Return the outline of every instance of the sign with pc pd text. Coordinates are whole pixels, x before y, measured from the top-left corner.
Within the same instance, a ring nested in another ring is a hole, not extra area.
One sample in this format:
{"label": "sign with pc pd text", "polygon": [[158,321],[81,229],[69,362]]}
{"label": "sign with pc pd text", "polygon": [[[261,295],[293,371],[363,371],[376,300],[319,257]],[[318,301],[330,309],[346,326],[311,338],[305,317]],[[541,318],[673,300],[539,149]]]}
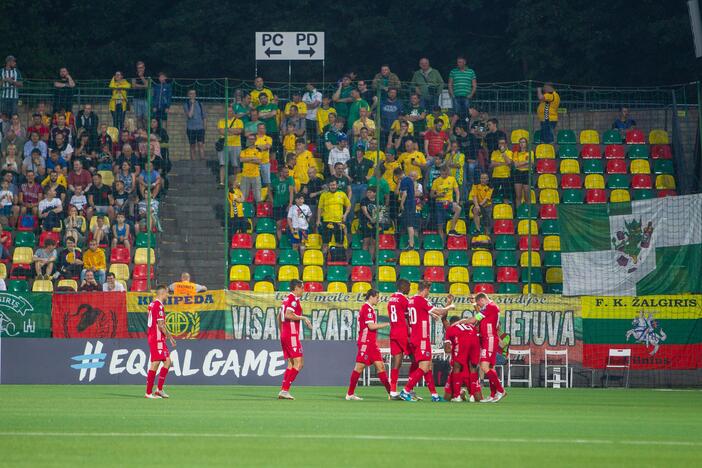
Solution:
{"label": "sign with pc pd text", "polygon": [[324,32],[255,32],[255,55],[257,61],[274,60],[325,60],[325,55]]}

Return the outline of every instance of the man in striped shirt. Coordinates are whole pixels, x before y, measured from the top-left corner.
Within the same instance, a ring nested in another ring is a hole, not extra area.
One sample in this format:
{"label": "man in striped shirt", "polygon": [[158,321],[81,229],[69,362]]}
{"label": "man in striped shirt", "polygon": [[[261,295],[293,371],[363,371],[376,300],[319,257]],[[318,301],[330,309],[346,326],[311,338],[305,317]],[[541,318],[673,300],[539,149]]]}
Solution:
{"label": "man in striped shirt", "polygon": [[453,100],[454,111],[462,120],[467,117],[470,106],[470,101],[475,95],[477,88],[477,76],[473,69],[468,68],[466,58],[460,55],[457,59],[457,67],[451,70],[448,83],[449,93]]}
{"label": "man in striped shirt", "polygon": [[18,101],[19,97],[18,88],[23,86],[21,72],[16,67],[16,60],[14,56],[10,55],[5,58],[5,65],[0,74],[0,112],[4,113],[10,116],[18,113]]}

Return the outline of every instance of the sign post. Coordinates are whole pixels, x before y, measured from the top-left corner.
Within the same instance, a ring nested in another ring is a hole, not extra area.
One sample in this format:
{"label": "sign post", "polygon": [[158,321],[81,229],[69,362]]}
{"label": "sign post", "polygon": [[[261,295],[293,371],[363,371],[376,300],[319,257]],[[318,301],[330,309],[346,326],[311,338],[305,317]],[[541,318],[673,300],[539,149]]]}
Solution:
{"label": "sign post", "polygon": [[[322,61],[323,71],[324,76],[325,58],[325,32],[255,32],[255,61],[288,61],[289,87],[289,91],[291,86],[292,62],[296,60],[315,61]],[[258,69],[256,64],[256,75]]]}

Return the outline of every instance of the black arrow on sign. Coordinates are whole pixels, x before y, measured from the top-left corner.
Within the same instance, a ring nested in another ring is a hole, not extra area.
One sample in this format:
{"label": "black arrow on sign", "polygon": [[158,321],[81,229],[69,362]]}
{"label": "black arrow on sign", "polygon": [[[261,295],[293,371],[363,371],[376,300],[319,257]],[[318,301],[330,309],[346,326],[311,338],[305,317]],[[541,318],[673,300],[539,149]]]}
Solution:
{"label": "black arrow on sign", "polygon": [[265,54],[269,57],[272,55],[280,55],[282,54],[282,50],[272,50],[270,47],[265,50]]}
{"label": "black arrow on sign", "polygon": [[311,48],[307,49],[298,50],[298,54],[305,55],[305,54],[310,56],[311,57],[315,54],[315,50],[314,49],[310,47]]}

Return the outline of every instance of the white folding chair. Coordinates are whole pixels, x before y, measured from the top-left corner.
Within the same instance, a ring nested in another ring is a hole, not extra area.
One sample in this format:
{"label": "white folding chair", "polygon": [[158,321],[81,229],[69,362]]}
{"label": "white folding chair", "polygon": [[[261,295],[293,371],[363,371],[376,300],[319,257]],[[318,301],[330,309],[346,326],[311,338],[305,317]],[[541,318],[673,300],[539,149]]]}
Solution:
{"label": "white folding chair", "polygon": [[610,373],[610,369],[622,369],[622,378],[625,383],[625,387],[628,388],[629,382],[629,377],[631,358],[631,349],[609,348],[607,364],[605,368],[606,377],[605,382],[605,386],[608,387]]}
{"label": "white folding chair", "polygon": [[[545,387],[549,387],[549,383],[553,384],[553,388],[561,388],[561,383],[565,382],[565,387],[569,389],[570,385],[568,354],[568,349],[556,350],[545,349],[544,354],[544,359],[545,379],[544,381]],[[561,373],[563,369],[565,376],[565,379]],[[551,370],[551,376],[549,379],[549,370]],[[551,358],[549,362],[549,357]]]}
{"label": "white folding chair", "polygon": [[[511,387],[513,383],[526,383],[530,389],[532,386],[532,368],[531,349],[518,350],[509,348],[509,355],[507,363],[508,370],[507,385]],[[512,368],[517,368],[526,369],[524,372],[525,378],[512,378]]]}

